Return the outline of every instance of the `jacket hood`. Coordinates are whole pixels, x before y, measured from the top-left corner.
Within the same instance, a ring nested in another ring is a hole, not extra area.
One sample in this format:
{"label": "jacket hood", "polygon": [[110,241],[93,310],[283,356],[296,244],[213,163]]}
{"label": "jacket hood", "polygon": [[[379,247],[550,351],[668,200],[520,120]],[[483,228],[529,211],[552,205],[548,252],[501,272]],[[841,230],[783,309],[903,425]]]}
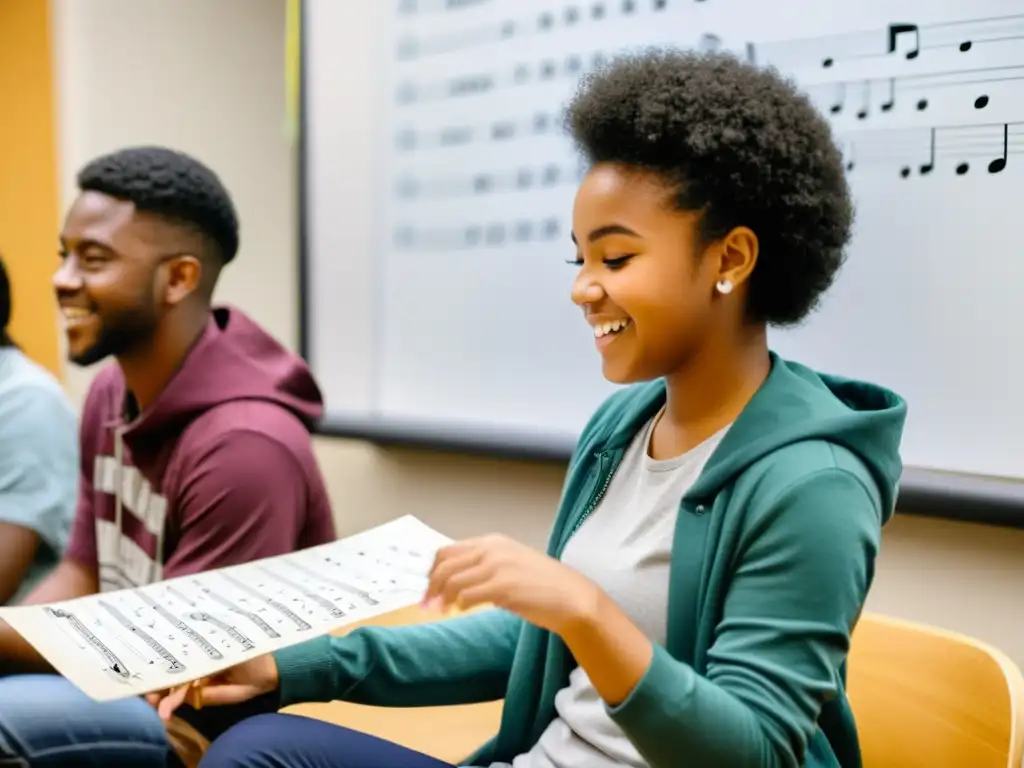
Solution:
{"label": "jacket hood", "polygon": [[[784,360],[772,352],[770,373],[718,446],[688,496],[710,498],[750,466],[767,455],[788,445],[809,440],[823,440],[846,448],[859,457],[875,478],[883,499],[883,523],[894,513],[902,462],[899,451],[906,414],[906,403],[899,395],[878,385],[846,378],[818,373],[803,365]],[[622,405],[610,413],[603,430],[603,441],[608,448],[626,446],[636,433],[666,402],[666,385],[662,379],[625,390]]]}
{"label": "jacket hood", "polygon": [[308,367],[300,357],[286,349],[240,310],[232,307],[216,307],[204,331],[170,382],[145,412],[128,426],[126,434],[134,438],[182,427],[205,411],[229,401],[258,400],[274,403],[292,412],[310,429],[323,415],[323,400],[321,392]]}

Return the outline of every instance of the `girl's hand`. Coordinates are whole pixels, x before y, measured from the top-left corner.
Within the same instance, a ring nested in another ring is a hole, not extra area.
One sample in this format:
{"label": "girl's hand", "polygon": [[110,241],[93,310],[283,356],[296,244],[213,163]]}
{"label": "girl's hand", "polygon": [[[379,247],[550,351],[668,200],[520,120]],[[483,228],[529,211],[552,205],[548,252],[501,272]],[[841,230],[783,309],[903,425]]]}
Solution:
{"label": "girl's hand", "polygon": [[562,636],[577,625],[594,619],[602,593],[598,586],[578,572],[549,556],[502,535],[490,535],[454,543],[438,551],[430,576],[430,582],[424,598],[424,608],[452,608],[466,609],[483,604],[492,604],[516,614],[527,621]]}

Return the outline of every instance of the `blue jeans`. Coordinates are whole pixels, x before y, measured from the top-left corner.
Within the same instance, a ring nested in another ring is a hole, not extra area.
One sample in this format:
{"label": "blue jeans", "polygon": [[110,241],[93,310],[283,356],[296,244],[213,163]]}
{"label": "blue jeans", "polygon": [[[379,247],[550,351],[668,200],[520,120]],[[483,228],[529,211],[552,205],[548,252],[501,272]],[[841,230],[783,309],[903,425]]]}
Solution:
{"label": "blue jeans", "polygon": [[[0,678],[0,766],[47,768],[69,765],[102,768],[165,768],[179,764],[167,738],[164,726],[153,708],[140,697],[107,702],[96,702],[59,675],[13,675]],[[199,712],[186,707],[177,713],[210,740],[247,716],[273,710],[277,704],[263,697],[240,708],[228,707],[204,709]]]}
{"label": "blue jeans", "polygon": [[280,714],[265,714],[247,720],[233,727],[213,743],[200,763],[200,768],[452,768],[448,764],[382,739],[325,722],[296,715]]}

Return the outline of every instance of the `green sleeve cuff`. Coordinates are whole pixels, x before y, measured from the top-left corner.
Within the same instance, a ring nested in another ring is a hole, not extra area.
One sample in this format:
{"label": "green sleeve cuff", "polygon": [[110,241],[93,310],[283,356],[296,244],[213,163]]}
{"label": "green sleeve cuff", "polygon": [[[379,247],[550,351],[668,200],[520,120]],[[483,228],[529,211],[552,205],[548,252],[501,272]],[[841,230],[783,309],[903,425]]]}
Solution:
{"label": "green sleeve cuff", "polygon": [[331,649],[332,638],[328,634],[313,640],[276,651],[273,655],[278,670],[281,707],[297,703],[332,701],[334,693],[332,683],[334,676]]}
{"label": "green sleeve cuff", "polygon": [[693,670],[675,660],[662,645],[655,643],[651,662],[643,676],[626,698],[616,706],[606,706],[609,716],[627,733],[643,733],[656,730],[659,724],[653,723],[652,718],[663,717],[669,704],[689,697],[697,675]]}

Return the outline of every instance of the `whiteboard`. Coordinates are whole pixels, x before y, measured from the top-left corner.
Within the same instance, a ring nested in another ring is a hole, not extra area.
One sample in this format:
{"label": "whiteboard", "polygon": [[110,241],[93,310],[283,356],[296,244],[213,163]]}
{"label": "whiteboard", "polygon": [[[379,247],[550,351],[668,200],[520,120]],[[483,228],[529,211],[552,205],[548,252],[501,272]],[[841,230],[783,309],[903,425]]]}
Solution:
{"label": "whiteboard", "polygon": [[1017,402],[1024,344],[1024,264],[1015,230],[1024,182],[1024,7],[1016,0],[864,0],[858,3],[809,3],[805,0],[637,0],[577,3],[546,0],[390,0],[373,4],[306,0],[304,38],[303,210],[304,214],[304,350],[326,394],[328,424],[352,431],[404,431],[441,443],[461,435],[468,443],[513,444],[541,453],[571,445],[590,414],[614,388],[603,379],[589,329],[568,297],[574,274],[568,224],[580,166],[558,117],[581,74],[605,57],[652,45],[723,48],[794,77],[831,121],[846,161],[858,211],[847,264],[816,314],[800,328],[770,333],[773,349],[820,370],[878,382],[899,392],[910,404],[902,455],[908,467],[1016,480],[1024,477],[1024,410]]}

